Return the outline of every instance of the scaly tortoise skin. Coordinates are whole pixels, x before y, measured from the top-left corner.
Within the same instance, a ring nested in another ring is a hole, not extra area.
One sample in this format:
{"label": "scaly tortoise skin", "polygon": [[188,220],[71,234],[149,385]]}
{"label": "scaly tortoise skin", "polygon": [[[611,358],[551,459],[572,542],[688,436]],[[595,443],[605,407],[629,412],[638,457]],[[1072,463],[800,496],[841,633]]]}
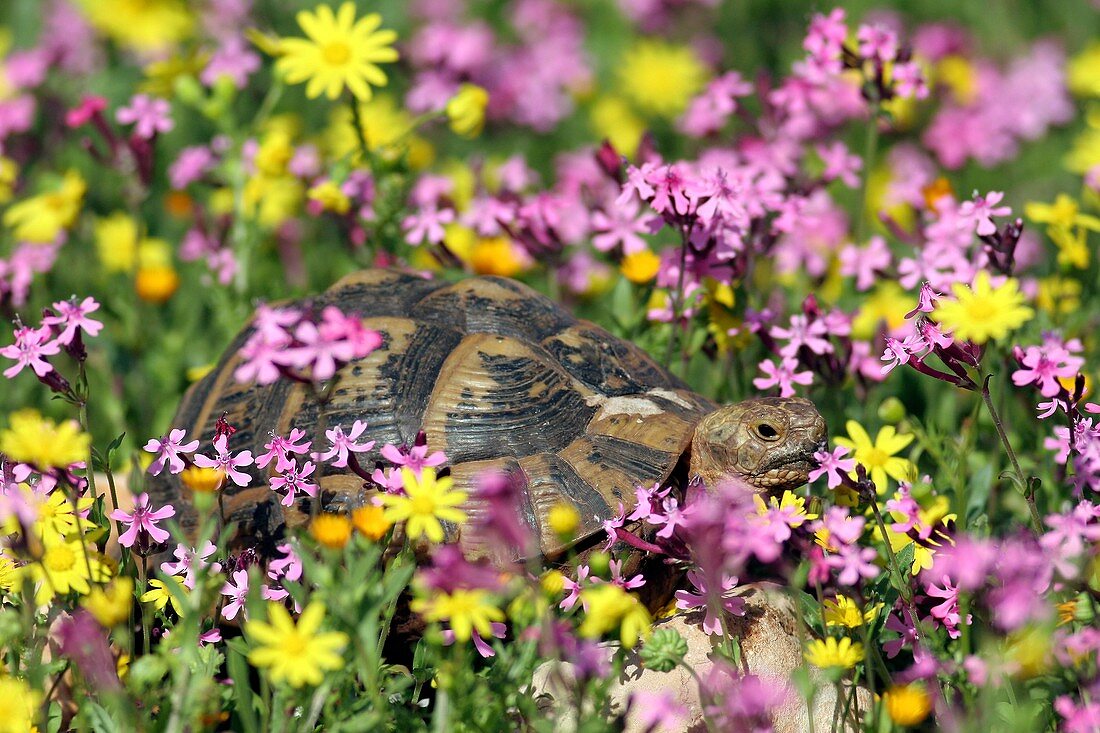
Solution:
{"label": "scaly tortoise skin", "polygon": [[[551,559],[565,549],[545,521],[551,507],[565,500],[579,508],[581,540],[600,534],[602,522],[633,503],[635,486],[666,481],[680,465],[708,482],[737,474],[764,490],[802,484],[825,437],[824,423],[812,404],[802,399],[759,398],[724,408],[693,392],[634,345],[576,317],[522,283],[498,277],[471,278],[452,284],[393,271],[369,270],[350,275],[310,302],[317,310],[331,304],[361,317],[364,325],[382,334],[383,345],[368,356],[344,367],[326,411],[326,425],[348,428],[356,420],[366,420],[374,451],[358,455],[361,466],[373,466],[384,443],[412,444],[419,430],[425,431],[431,450],[445,450],[456,487],[471,492],[465,509],[472,521],[487,509],[474,496],[476,477],[491,468],[510,472],[524,484],[522,515],[538,536],[543,554]],[[253,330],[248,326],[236,338],[214,370],[188,391],[173,423],[208,441],[222,413],[236,429],[229,447],[260,454],[272,431],[284,435],[296,426],[313,439],[319,411],[303,385],[283,379],[269,386],[236,383],[233,374],[240,361],[239,350]],[[286,529],[306,521],[309,499],[285,509],[254,466],[249,487],[225,486],[223,500],[227,517],[241,528],[239,536],[268,557]],[[183,527],[192,528],[196,519],[176,476],[152,478],[149,493],[182,508]],[[320,482],[322,496],[359,497],[363,482],[353,474],[328,467]],[[486,555],[473,537],[461,537],[466,550]]]}

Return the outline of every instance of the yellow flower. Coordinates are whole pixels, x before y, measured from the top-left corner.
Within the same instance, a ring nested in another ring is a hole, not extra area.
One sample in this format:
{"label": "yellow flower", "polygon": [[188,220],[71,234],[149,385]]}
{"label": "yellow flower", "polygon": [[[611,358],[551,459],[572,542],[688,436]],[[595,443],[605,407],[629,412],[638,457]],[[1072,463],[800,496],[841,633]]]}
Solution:
{"label": "yellow flower", "polygon": [[589,112],[590,126],[597,137],[607,139],[618,153],[633,159],[646,130],[645,123],[636,115],[625,100],[617,96],[601,96],[593,104]]}
{"label": "yellow flower", "polygon": [[626,648],[632,648],[640,638],[648,637],[651,627],[652,620],[648,611],[638,598],[617,585],[609,583],[601,583],[582,590],[581,597],[586,609],[584,619],[578,629],[579,635],[589,638],[598,638],[613,630],[618,629],[621,642]]}
{"label": "yellow flower", "polygon": [[251,177],[246,183],[243,194],[246,214],[267,229],[272,229],[297,215],[305,195],[305,187],[298,179],[289,175],[271,176],[257,175]]}
{"label": "yellow flower", "polygon": [[580,521],[580,515],[576,507],[569,503],[563,502],[559,502],[550,508],[548,515],[548,525],[555,534],[562,536],[572,536],[579,525]]}
{"label": "yellow flower", "polygon": [[807,513],[805,507],[805,498],[794,494],[789,490],[785,490],[780,498],[771,496],[767,505],[759,494],[753,496],[758,515],[764,515],[768,513],[770,504],[770,509],[791,510],[791,519],[787,522],[793,527],[800,526],[803,522],[817,518],[817,514]]}
{"label": "yellow flower", "polygon": [[911,443],[914,438],[912,434],[898,435],[895,426],[881,427],[873,443],[864,428],[854,420],[847,420],[846,427],[849,438],[835,438],[836,444],[849,448],[853,453],[853,458],[867,469],[878,493],[882,494],[887,489],[887,477],[899,480],[911,479],[916,473],[916,466],[907,459],[895,455]]}
{"label": "yellow flower", "polygon": [[[175,611],[182,614],[183,610],[180,605],[180,601],[174,593],[169,590],[169,585],[159,579],[150,579],[149,584],[151,589],[145,592],[139,599],[142,603],[153,603],[156,610],[164,610],[170,602]],[[179,592],[185,597],[190,593],[184,583],[185,578],[180,575],[174,575],[170,578],[177,584]]]}
{"label": "yellow flower", "polygon": [[879,604],[861,612],[859,606],[851,599],[846,596],[841,595],[824,602],[824,618],[826,626],[842,626],[848,628],[855,628],[874,621],[882,604]]}
{"label": "yellow flower", "polygon": [[327,180],[310,188],[307,192],[308,199],[320,205],[322,210],[333,212],[340,215],[347,214],[350,209],[351,202],[349,198],[341,189],[338,183],[332,180]]}
{"label": "yellow flower", "polygon": [[541,590],[549,596],[553,597],[557,596],[563,592],[565,587],[565,577],[563,573],[555,569],[551,569],[546,571],[541,575],[539,580]]}
{"label": "yellow flower", "polygon": [[126,621],[129,617],[133,599],[134,582],[129,576],[120,576],[103,588],[93,588],[91,592],[81,603],[104,628],[111,628]]}
{"label": "yellow flower", "polygon": [[[918,511],[918,529],[934,528],[927,538],[916,544],[908,533],[897,533],[887,524],[888,537],[892,549],[897,553],[910,544],[914,544],[914,554],[911,574],[916,576],[923,570],[932,568],[935,550],[945,541],[953,545],[953,541],[938,525],[958,519],[956,515],[950,512],[950,503],[946,496],[935,496],[928,507],[921,507]],[[903,512],[890,512],[894,520],[901,521],[905,519]],[[876,539],[881,540],[881,534],[876,526],[872,530]]]}
{"label": "yellow flower", "polygon": [[95,244],[100,261],[108,272],[129,272],[133,270],[137,261],[139,234],[138,223],[130,216],[123,212],[117,211],[104,218],[97,219],[94,226]]}
{"label": "yellow flower", "polygon": [[891,720],[897,725],[906,727],[917,726],[926,719],[932,708],[932,700],[925,686],[921,683],[917,682],[905,685],[896,685],[890,688],[884,695],[884,702]]}
{"label": "yellow flower", "polygon": [[352,513],[352,523],[356,530],[373,541],[377,541],[384,537],[392,526],[391,522],[385,519],[383,507],[368,505],[355,509]]}
{"label": "yellow flower", "polygon": [[137,85],[136,91],[163,98],[171,98],[176,95],[177,85],[180,81],[189,86],[198,87],[198,77],[210,61],[210,52],[191,49],[163,58],[159,58],[145,65],[143,69],[146,78]]}
{"label": "yellow flower", "polygon": [[12,460],[31,464],[41,469],[65,468],[74,463],[88,460],[90,447],[90,436],[80,430],[79,424],[73,419],[58,424],[42,416],[37,410],[26,408],[11,414],[9,429],[0,432],[0,452],[5,453]]}
{"label": "yellow flower", "polygon": [[480,238],[473,245],[469,254],[470,267],[478,274],[513,277],[528,267],[530,260],[507,236]]}
{"label": "yellow flower", "polygon": [[646,249],[625,256],[620,264],[620,271],[631,283],[642,284],[652,281],[656,276],[660,267],[660,258],[650,250]]}
{"label": "yellow flower", "polygon": [[[408,164],[415,169],[420,169],[430,163],[434,153],[430,145],[420,137],[413,135],[413,120],[409,113],[389,95],[380,94],[371,100],[359,105],[361,129],[369,151],[387,160],[393,160],[406,153]],[[332,111],[325,138],[330,155],[336,158],[351,157],[357,161],[360,156],[359,143],[351,110],[345,105],[340,105]]]}
{"label": "yellow flower", "polygon": [[422,615],[429,622],[448,622],[458,642],[467,642],[475,630],[484,639],[492,638],[491,623],[504,621],[504,612],[491,602],[488,591],[481,589],[465,589],[459,588],[450,593],[437,592],[430,598],[417,598],[409,605],[413,611]]}
{"label": "yellow flower", "polygon": [[141,267],[136,273],[134,285],[135,291],[139,298],[146,302],[154,304],[162,304],[168,301],[178,289],[180,284],[180,278],[176,270],[170,266],[153,266]]}
{"label": "yellow flower", "polygon": [[311,535],[319,544],[332,549],[342,549],[350,539],[352,528],[351,519],[341,514],[321,513],[310,522],[309,529]]}
{"label": "yellow flower", "polygon": [[485,120],[485,113],[489,99],[489,94],[484,88],[470,83],[463,83],[455,95],[447,102],[445,110],[452,131],[461,136],[469,138],[477,137],[483,129]]}
{"label": "yellow flower", "polygon": [[951,331],[956,338],[983,344],[992,339],[1002,339],[1012,330],[1024,324],[1034,315],[1034,311],[1024,304],[1024,295],[1019,292],[1017,281],[1009,277],[999,288],[991,288],[989,273],[983,270],[978,273],[972,289],[958,283],[953,286],[954,300],[941,300],[933,314],[946,331]]}
{"label": "yellow flower", "polygon": [[810,642],[804,652],[805,659],[811,664],[822,669],[833,668],[839,668],[848,669],[853,667],[864,659],[864,652],[862,644],[854,643],[848,638],[836,639],[831,636],[823,640],[815,640]]}
{"label": "yellow flower", "polygon": [[204,468],[196,466],[190,466],[180,473],[181,482],[188,488],[197,493],[211,493],[219,489],[224,483],[225,475],[222,471],[212,468]]}
{"label": "yellow flower", "polygon": [[271,681],[277,683],[286,682],[295,689],[307,684],[315,686],[322,682],[324,670],[338,670],[345,664],[340,653],[349,641],[347,635],[341,632],[317,633],[325,616],[325,605],[316,601],[310,603],[302,613],[296,625],[283,605],[276,602],[268,602],[268,622],[253,620],[246,623],[243,630],[253,646],[247,658],[252,665],[259,668],[268,668]]}
{"label": "yellow flower", "polygon": [[31,197],[10,207],[3,217],[3,224],[12,229],[16,239],[33,243],[42,244],[54,242],[62,232],[74,224],[79,214],[86,189],[86,183],[77,171],[70,170],[64,176],[57,190]]}
{"label": "yellow flower", "polygon": [[1059,265],[1081,269],[1087,268],[1089,261],[1089,250],[1087,244],[1087,233],[1100,231],[1100,218],[1080,213],[1077,201],[1063,192],[1057,196],[1053,204],[1048,204],[1033,202],[1026,204],[1025,215],[1034,222],[1047,224],[1047,233],[1059,248],[1057,260]]}
{"label": "yellow flower", "polygon": [[1049,277],[1039,279],[1036,300],[1037,307],[1049,313],[1065,314],[1077,311],[1081,304],[1080,298],[1083,288],[1081,282],[1076,279],[1054,275]]}
{"label": "yellow flower", "polygon": [[707,69],[690,46],[672,44],[654,39],[639,40],[624,56],[619,69],[619,81],[624,94],[642,110],[663,117],[672,118],[684,111],[692,97],[702,88],[707,76]]}
{"label": "yellow flower", "polygon": [[[56,489],[43,498],[24,483],[19,486],[28,501],[35,505],[37,517],[32,527],[39,538],[51,537],[62,535],[81,534],[94,526],[93,522],[74,513],[73,503],[62,490]],[[82,513],[89,511],[94,503],[94,497],[85,497],[77,499],[77,509]]]}
{"label": "yellow flower", "polygon": [[28,685],[23,679],[9,676],[0,676],[0,733],[27,733],[36,729],[35,723],[39,706],[41,702],[41,693]]}
{"label": "yellow flower", "polygon": [[19,569],[13,560],[0,552],[0,592],[11,592],[20,578]]}
{"label": "yellow flower", "polygon": [[405,495],[384,494],[381,498],[386,508],[383,516],[387,521],[396,522],[406,521],[406,535],[411,539],[426,537],[430,542],[443,542],[444,534],[441,520],[459,524],[465,521],[466,513],[457,507],[467,500],[467,492],[452,490],[453,482],[450,476],[437,480],[435,469],[430,467],[423,468],[419,480],[411,469],[402,467],[401,473]]}
{"label": "yellow flower", "polygon": [[1068,61],[1067,68],[1067,80],[1069,88],[1075,95],[1089,97],[1100,97],[1100,42],[1093,41],[1081,52]]}
{"label": "yellow flower", "polygon": [[894,331],[905,323],[905,314],[911,306],[910,299],[898,284],[892,281],[883,281],[874,288],[860,305],[852,325],[852,336],[861,339],[872,339],[881,326],[885,325],[887,330]]}
{"label": "yellow flower", "polygon": [[359,100],[369,100],[372,94],[371,86],[384,87],[388,78],[377,64],[397,61],[398,53],[392,46],[397,36],[393,30],[379,30],[382,20],[380,14],[372,13],[356,21],[354,2],[343,2],[335,14],[329,5],[319,5],[314,12],[300,11],[296,16],[299,25],[309,38],[282,39],[279,43],[280,57],[276,63],[276,69],[284,74],[287,82],[295,84],[307,81],[306,96],[313,99],[323,94],[333,101],[347,88]]}
{"label": "yellow flower", "polygon": [[56,538],[44,541],[42,557],[25,567],[32,581],[39,583],[34,600],[40,605],[47,603],[57,594],[64,595],[72,591],[82,595],[89,593],[91,587],[89,582],[106,582],[110,576],[109,570],[95,550],[86,546],[81,539]]}
{"label": "yellow flower", "polygon": [[0,155],[0,203],[6,203],[11,200],[15,183],[18,177],[19,170],[17,164],[12,160],[4,156]]}
{"label": "yellow flower", "polygon": [[958,102],[963,105],[968,105],[975,99],[977,92],[977,74],[973,64],[964,57],[956,55],[949,55],[940,60],[936,65],[935,81],[947,87]]}
{"label": "yellow flower", "polygon": [[194,26],[194,19],[183,0],[78,0],[78,4],[87,16],[92,25],[119,44],[141,51],[159,50],[185,39],[191,34]]}

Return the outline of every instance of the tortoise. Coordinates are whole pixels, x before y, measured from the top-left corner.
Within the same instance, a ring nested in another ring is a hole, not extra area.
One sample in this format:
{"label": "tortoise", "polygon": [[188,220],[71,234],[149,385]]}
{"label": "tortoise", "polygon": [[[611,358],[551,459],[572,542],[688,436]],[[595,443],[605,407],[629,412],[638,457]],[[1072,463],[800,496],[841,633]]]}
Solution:
{"label": "tortoise", "polygon": [[[491,468],[511,473],[522,483],[522,516],[539,539],[542,555],[551,560],[567,549],[545,521],[551,508],[563,500],[577,506],[581,520],[577,535],[581,541],[601,536],[601,524],[634,500],[636,486],[697,477],[707,485],[733,475],[764,492],[801,486],[814,466],[813,453],[825,447],[825,423],[810,401],[798,398],[758,398],[722,407],[695,393],[637,347],[582,319],[520,282],[498,277],[475,277],[451,283],[390,270],[366,270],[347,276],[309,304],[316,309],[333,303],[382,335],[382,345],[368,356],[343,367],[324,413],[327,426],[350,426],[354,420],[366,420],[375,451],[359,455],[362,466],[373,464],[383,443],[411,445],[422,430],[431,448],[445,451],[456,487],[471,492],[465,511],[473,521],[485,510],[473,490],[478,476]],[[302,384],[282,379],[269,386],[236,383],[233,373],[241,358],[237,353],[253,331],[247,326],[228,348],[216,368],[188,391],[172,424],[209,439],[220,416],[237,428],[231,448],[260,454],[272,431],[285,436],[294,426],[314,435],[319,408]],[[306,521],[308,507],[283,508],[255,466],[250,486],[224,488],[224,511],[261,555],[269,556],[287,527]],[[181,508],[184,528],[194,527],[195,517],[175,478],[165,475],[151,480],[150,493]],[[323,496],[347,499],[360,493],[363,479],[328,468],[319,482]],[[450,526],[450,537],[468,543]]]}

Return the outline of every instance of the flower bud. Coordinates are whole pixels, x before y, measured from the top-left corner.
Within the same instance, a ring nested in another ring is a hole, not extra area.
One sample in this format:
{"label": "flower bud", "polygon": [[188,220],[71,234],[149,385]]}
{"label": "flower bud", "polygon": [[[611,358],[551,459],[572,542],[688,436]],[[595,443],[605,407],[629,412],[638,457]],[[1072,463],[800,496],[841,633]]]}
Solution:
{"label": "flower bud", "polygon": [[879,406],[877,413],[879,418],[887,425],[896,425],[902,421],[906,415],[906,411],[902,402],[896,397],[891,396],[885,399]]}
{"label": "flower bud", "polygon": [[643,664],[646,668],[661,672],[670,672],[683,660],[688,651],[688,644],[678,632],[671,628],[655,630],[640,651],[640,656]]}

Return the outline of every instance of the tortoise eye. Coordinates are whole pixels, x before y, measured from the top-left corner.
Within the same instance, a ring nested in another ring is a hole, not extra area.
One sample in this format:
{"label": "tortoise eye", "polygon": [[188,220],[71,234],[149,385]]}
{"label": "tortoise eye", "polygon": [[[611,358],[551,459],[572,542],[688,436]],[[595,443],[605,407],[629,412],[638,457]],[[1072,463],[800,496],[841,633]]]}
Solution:
{"label": "tortoise eye", "polygon": [[779,436],[779,432],[771,425],[766,423],[762,423],[756,426],[756,431],[760,438],[770,442],[778,440]]}

